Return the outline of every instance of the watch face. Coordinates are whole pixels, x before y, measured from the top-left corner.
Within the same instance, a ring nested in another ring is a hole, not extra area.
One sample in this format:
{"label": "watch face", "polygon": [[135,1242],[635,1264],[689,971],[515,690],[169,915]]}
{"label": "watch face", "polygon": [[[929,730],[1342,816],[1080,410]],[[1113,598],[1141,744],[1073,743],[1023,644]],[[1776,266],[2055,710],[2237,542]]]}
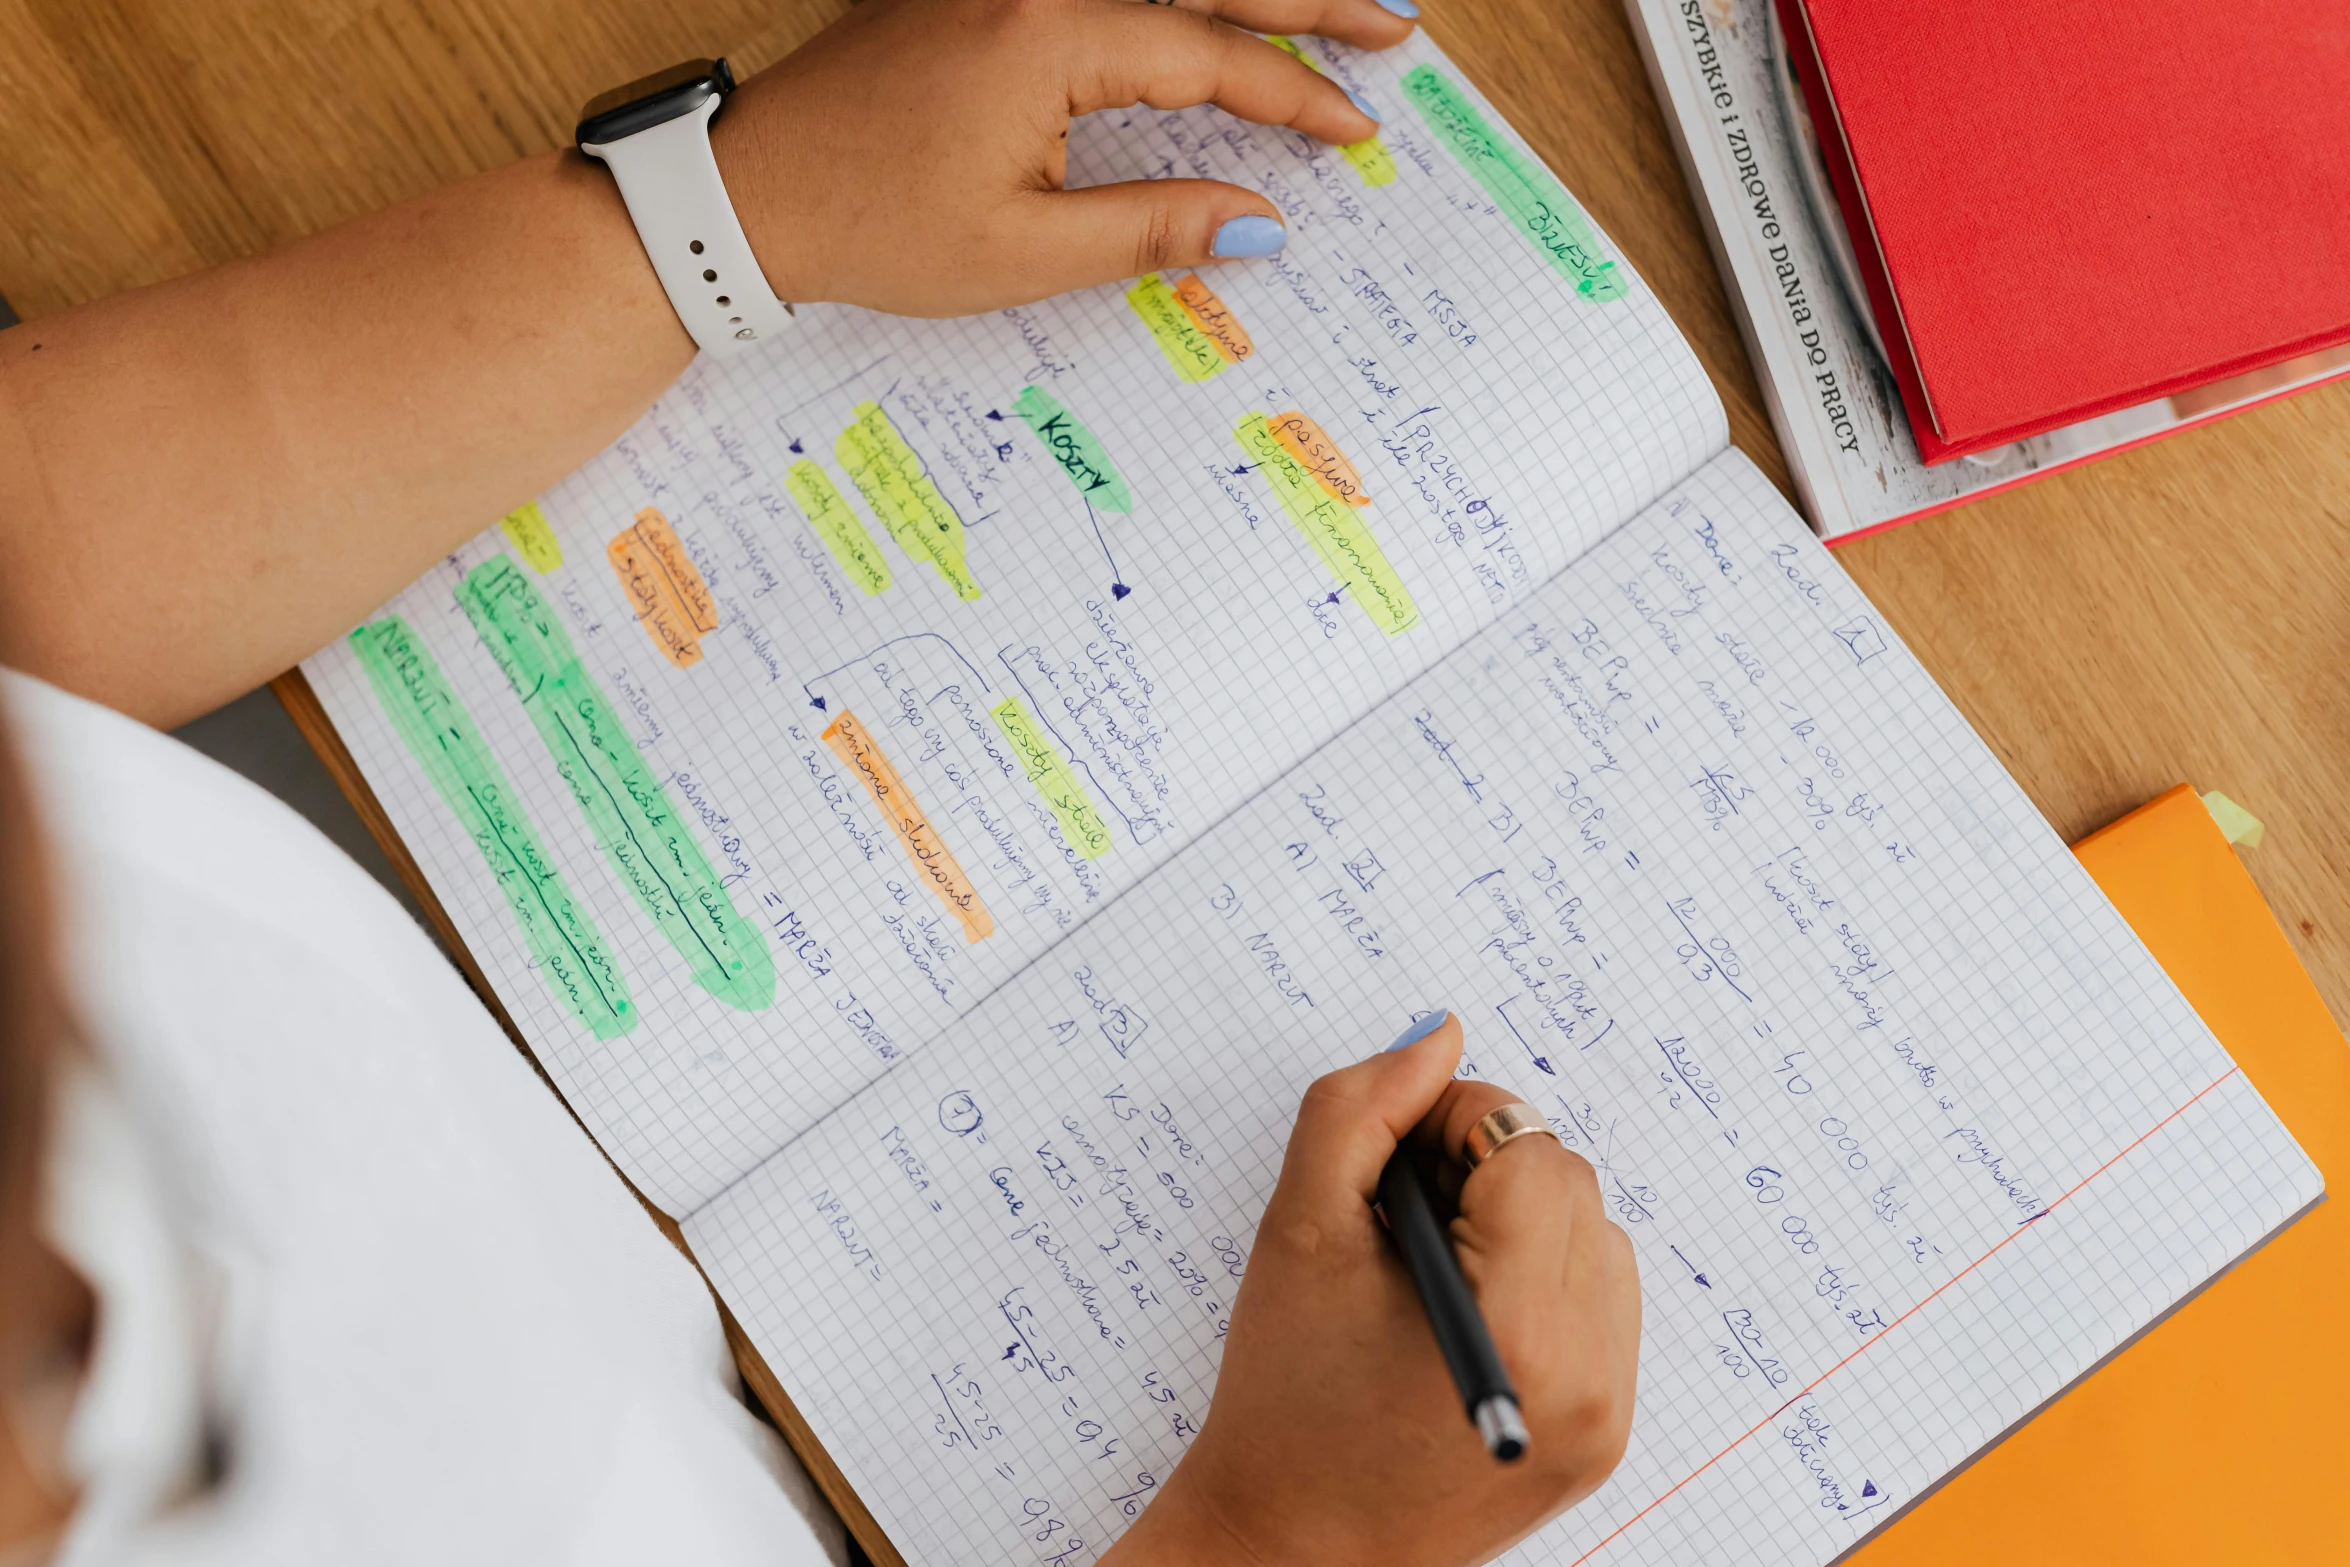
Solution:
{"label": "watch face", "polygon": [[583,108],[574,140],[582,146],[607,144],[694,111],[709,98],[731,92],[735,84],[725,59],[692,59],[597,96]]}

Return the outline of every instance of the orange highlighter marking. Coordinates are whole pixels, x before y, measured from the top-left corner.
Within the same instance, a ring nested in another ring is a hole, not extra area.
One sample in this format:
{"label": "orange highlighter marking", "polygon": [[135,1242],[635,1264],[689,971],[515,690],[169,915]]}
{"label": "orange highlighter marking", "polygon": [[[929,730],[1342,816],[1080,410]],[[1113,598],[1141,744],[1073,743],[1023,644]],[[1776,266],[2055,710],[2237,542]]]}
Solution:
{"label": "orange highlighter marking", "polygon": [[1370,503],[1359,472],[1323,429],[1302,411],[1293,410],[1273,416],[1267,423],[1274,438],[1334,499],[1359,508]]}
{"label": "orange highlighter marking", "polygon": [[1174,293],[1192,320],[1212,342],[1227,363],[1237,363],[1248,358],[1254,351],[1251,336],[1221,299],[1194,273],[1175,284]]}
{"label": "orange highlighter marking", "polygon": [[637,513],[634,525],[613,537],[607,548],[607,558],[637,617],[664,656],[679,669],[690,668],[702,659],[699,636],[719,629],[718,611],[708,588],[661,512],[649,507]]}
{"label": "orange highlighter marking", "polygon": [[917,872],[961,925],[968,944],[993,934],[993,920],[949,848],[928,820],[897,771],[853,713],[845,709],[820,735],[845,766],[857,775],[897,837]]}

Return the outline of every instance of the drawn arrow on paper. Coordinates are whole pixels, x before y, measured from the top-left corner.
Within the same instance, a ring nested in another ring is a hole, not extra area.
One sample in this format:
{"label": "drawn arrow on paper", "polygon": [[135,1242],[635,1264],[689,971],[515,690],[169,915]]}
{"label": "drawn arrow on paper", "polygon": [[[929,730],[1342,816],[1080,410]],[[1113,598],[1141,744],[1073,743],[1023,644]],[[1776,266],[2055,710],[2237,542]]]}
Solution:
{"label": "drawn arrow on paper", "polygon": [[[1088,516],[1097,544],[1104,556],[1112,579],[1111,588],[1114,600],[1123,600],[1133,590],[1123,579],[1122,573],[1109,546],[1098,515],[1087,500],[1086,505]],[[1003,422],[1006,416],[999,410],[989,409],[984,416],[989,421]],[[1011,450],[1008,443],[998,447],[999,453],[1008,458]]]}
{"label": "drawn arrow on paper", "polygon": [[803,691],[810,698],[809,705],[820,711],[829,711],[827,698],[817,692],[816,686],[827,684],[835,677],[850,670],[871,664],[891,647],[907,643],[926,641],[935,642],[945,647],[978,683],[984,692],[993,692],[986,678],[950,640],[936,633],[922,632],[891,639],[857,659],[824,673],[811,682],[803,682]]}
{"label": "drawn arrow on paper", "polygon": [[[1494,1010],[1508,1028],[1532,1064],[1546,1076],[1556,1076],[1556,1070],[1546,1056],[1538,1052],[1535,1046],[1509,1015],[1506,1009],[1510,1002],[1519,999],[1513,995],[1510,1000],[1497,1005]],[[1337,596],[1333,594],[1331,601],[1335,602]]]}
{"label": "drawn arrow on paper", "polygon": [[[889,360],[889,355],[885,354],[845,378],[819,391],[801,403],[776,415],[772,422],[774,428],[787,439],[789,452],[795,455],[805,455],[804,438],[793,429],[799,416],[821,405],[838,393],[862,382]],[[885,398],[889,395],[886,389],[881,395]],[[894,390],[895,381],[888,390]]]}
{"label": "drawn arrow on paper", "polygon": [[[1014,444],[1008,440],[994,442],[993,448],[999,461],[1010,463],[1014,453]],[[1000,410],[990,409],[983,415],[986,420],[1002,423],[1006,417]]]}
{"label": "drawn arrow on paper", "polygon": [[1689,1271],[1695,1283],[1702,1287],[1711,1288],[1710,1280],[1674,1245],[1669,1248]]}
{"label": "drawn arrow on paper", "polygon": [[1871,1479],[1865,1481],[1857,1499],[1859,1505],[1848,1503],[1839,1504],[1837,1510],[1848,1518],[1854,1518],[1871,1511],[1883,1504],[1886,1499]]}
{"label": "drawn arrow on paper", "polygon": [[1123,580],[1122,574],[1108,544],[1098,515],[1089,502],[1085,502],[1088,516],[1099,546],[1107,561],[1112,580],[1112,591],[1114,600],[1123,600],[1132,590]]}

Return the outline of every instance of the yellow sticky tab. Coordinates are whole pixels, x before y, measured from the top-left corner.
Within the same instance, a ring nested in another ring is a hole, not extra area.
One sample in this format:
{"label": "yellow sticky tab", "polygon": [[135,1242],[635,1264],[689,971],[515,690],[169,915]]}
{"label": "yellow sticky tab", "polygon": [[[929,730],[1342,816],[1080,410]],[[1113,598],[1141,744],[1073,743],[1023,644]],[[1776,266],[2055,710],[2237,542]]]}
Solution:
{"label": "yellow sticky tab", "polygon": [[1112,848],[1111,835],[1069,764],[1017,698],[1009,698],[991,710],[991,717],[1012,747],[1021,768],[1059,824],[1066,842],[1079,857],[1089,860],[1100,858]]}
{"label": "yellow sticky tab", "polygon": [[546,574],[563,565],[563,554],[559,541],[537,502],[533,500],[503,518],[499,527],[525,562],[540,574]]}
{"label": "yellow sticky tab", "polygon": [[958,514],[929,477],[920,460],[879,405],[870,401],[856,405],[854,422],[837,437],[833,452],[872,510],[911,559],[928,561],[958,597],[966,602],[981,598],[981,589],[967,567],[964,527]]}
{"label": "yellow sticky tab", "polygon": [[1164,357],[1182,381],[1197,383],[1221,373],[1229,360],[1159,273],[1144,274],[1124,295],[1129,306],[1146,327]]}
{"label": "yellow sticky tab", "polygon": [[888,589],[891,578],[880,550],[851,507],[818,464],[805,458],[786,471],[785,487],[840,569],[868,597]]}
{"label": "yellow sticky tab", "polygon": [[2263,823],[2227,796],[2217,791],[2206,791],[2201,796],[2202,802],[2229,843],[2254,848],[2260,847],[2265,831]]}
{"label": "yellow sticky tab", "polygon": [[1251,413],[1235,427],[1234,436],[1250,462],[1263,474],[1289,518],[1315,549],[1323,563],[1383,632],[1395,636],[1420,622],[1414,602],[1364,519],[1364,512],[1337,499],[1276,437],[1265,414]]}

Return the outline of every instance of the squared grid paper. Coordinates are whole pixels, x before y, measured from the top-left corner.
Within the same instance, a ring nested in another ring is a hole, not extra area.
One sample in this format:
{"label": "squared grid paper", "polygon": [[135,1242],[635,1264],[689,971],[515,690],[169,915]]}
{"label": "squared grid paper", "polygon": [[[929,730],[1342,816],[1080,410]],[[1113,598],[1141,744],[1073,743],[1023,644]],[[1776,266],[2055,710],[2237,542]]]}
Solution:
{"label": "squared grid paper", "polygon": [[[1602,305],[1575,296],[1419,122],[1397,83],[1417,63],[1459,76],[1433,45],[1417,40],[1384,56],[1321,48],[1319,63],[1381,107],[1399,179],[1368,190],[1330,148],[1204,109],[1093,115],[1072,133],[1076,182],[1199,172],[1267,189],[1290,215],[1286,256],[1202,273],[1255,339],[1256,354],[1197,385],[1179,381],[1116,286],[985,317],[926,323],[818,306],[765,356],[696,366],[625,438],[540,499],[565,558],[535,582],[719,872],[739,912],[776,933],[777,1001],[749,1014],[702,994],[606,862],[540,738],[451,595],[465,571],[509,551],[492,528],[395,599],[487,741],[576,901],[594,921],[641,1010],[634,1033],[594,1042],[540,979],[484,859],[397,740],[353,652],[338,643],[304,665],[330,715],[536,1054],[607,1153],[664,1209],[689,1212],[943,1028],[1151,867],[1501,613],[1726,445],[1726,420],[1698,362],[1644,286]],[[1366,476],[1366,521],[1419,605],[1421,624],[1389,638],[1331,580],[1232,436],[1239,418],[1294,408],[1318,420]],[[833,442],[865,400],[880,402],[962,520],[982,598],[968,603],[895,545],[834,456]],[[969,946],[818,733],[844,706],[863,719],[976,885],[997,929]],[[715,593],[721,622],[694,668],[673,669],[637,624],[603,552],[646,506],[661,510]],[[1084,716],[1056,736],[1113,833],[1108,856],[1079,868],[1029,781],[991,760],[989,710],[1007,694],[1056,722],[1040,661]],[[1135,496],[1132,514],[1095,513],[1010,410],[1024,385],[1041,385],[1095,432]],[[803,457],[820,465],[888,562],[893,585],[866,598],[833,561],[782,485]]]}
{"label": "squared grid paper", "polygon": [[1629,1454],[1605,1487],[1510,1556],[1521,1563],[1830,1562],[2321,1194],[2320,1176],[2102,895],[1891,631],[1747,460],[1731,451],[1255,797],[894,1071],[687,1221],[694,1251],[894,1542],[916,1563],[1091,1560],[1147,1502],[1207,1410],[1226,1313],[1301,1089],[1436,1004],[1464,1014],[1473,1071],[1524,1095],[1592,1163],[1639,1256],[1645,1297],[1640,1392]]}

